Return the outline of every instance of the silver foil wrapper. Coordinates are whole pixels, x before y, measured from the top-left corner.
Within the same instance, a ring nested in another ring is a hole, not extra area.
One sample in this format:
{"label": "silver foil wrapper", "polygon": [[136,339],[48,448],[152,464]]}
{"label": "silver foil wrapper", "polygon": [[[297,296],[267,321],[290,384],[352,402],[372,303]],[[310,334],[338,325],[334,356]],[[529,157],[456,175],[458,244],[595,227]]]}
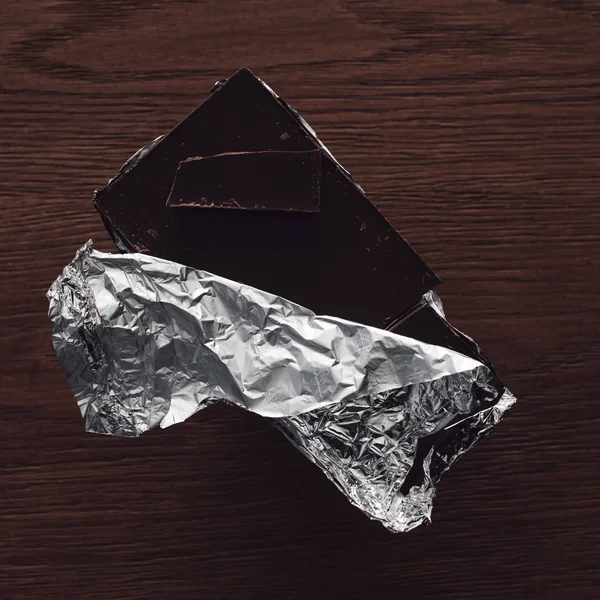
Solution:
{"label": "silver foil wrapper", "polygon": [[[217,400],[228,402],[270,418],[309,459],[318,465],[358,508],[393,531],[406,531],[430,519],[432,501],[439,476],[481,437],[491,431],[515,400],[487,365],[454,351],[372,327],[314,313],[281,297],[202,271],[143,254],[114,255],[96,252],[88,241],[47,292],[54,346],[83,415],[86,431],[134,437],[155,426],[166,427],[182,421]],[[435,293],[426,298],[441,312],[441,305]]]}

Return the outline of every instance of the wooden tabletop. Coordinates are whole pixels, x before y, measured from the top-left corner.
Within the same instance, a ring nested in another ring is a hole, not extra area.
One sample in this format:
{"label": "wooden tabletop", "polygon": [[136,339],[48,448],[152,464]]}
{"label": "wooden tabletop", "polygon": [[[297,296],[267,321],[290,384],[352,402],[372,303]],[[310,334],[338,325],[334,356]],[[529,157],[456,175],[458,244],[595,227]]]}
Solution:
{"label": "wooden tabletop", "polygon": [[[0,197],[1,361],[0,466],[0,597],[4,599],[347,599],[589,599],[598,597],[600,552],[598,379],[600,371],[600,2],[588,0],[402,0],[206,1],[103,0],[99,2],[11,0],[0,5]],[[519,401],[491,438],[481,443],[441,481],[431,524],[408,534],[392,534],[357,510],[265,420],[235,408],[213,407],[182,424],[132,440],[88,435],[51,345],[45,291],[79,246],[92,237],[100,250],[115,250],[92,204],[92,195],[136,149],[165,132],[199,104],[213,84],[246,64],[303,114],[321,138],[389,219],[444,280],[439,289],[451,322],[480,342]]]}

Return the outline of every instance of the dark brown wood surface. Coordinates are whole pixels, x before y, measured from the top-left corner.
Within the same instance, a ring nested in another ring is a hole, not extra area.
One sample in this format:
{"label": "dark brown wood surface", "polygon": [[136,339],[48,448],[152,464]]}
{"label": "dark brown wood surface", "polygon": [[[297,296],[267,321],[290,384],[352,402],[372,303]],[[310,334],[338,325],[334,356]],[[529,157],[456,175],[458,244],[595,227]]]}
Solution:
{"label": "dark brown wood surface", "polygon": [[[598,375],[600,371],[600,2],[585,0],[397,0],[163,1],[145,0],[11,1],[0,3],[0,254],[1,305],[0,496],[0,598],[7,599],[373,598],[444,599],[598,599],[600,551]],[[50,343],[45,291],[81,244],[92,237],[100,250],[114,249],[91,202],[93,188],[101,186],[133,151],[173,126],[203,99],[214,82],[244,65],[252,68],[307,118],[327,145],[444,281],[439,289],[452,322],[481,342],[520,401],[494,434],[466,457],[440,484],[431,526],[394,536],[359,512],[266,421],[233,408],[215,407],[179,426],[128,440],[84,434],[79,413]]]}

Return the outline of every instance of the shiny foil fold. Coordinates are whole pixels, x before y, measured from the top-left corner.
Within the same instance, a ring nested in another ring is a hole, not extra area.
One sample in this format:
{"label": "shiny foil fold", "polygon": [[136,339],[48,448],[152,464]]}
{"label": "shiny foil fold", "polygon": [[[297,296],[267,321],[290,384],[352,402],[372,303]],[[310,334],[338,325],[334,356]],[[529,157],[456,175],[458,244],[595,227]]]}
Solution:
{"label": "shiny foil fold", "polygon": [[[406,531],[429,519],[436,482],[444,471],[495,425],[515,400],[488,366],[460,353],[372,327],[329,316],[318,316],[305,308],[264,291],[176,263],[141,254],[114,255],[96,252],[89,241],[48,290],[53,344],[81,410],[87,431],[134,437],[155,426],[166,427],[184,420],[215,401],[226,401],[270,418],[303,453],[323,470],[357,507],[393,531]],[[441,303],[434,293],[427,298],[441,313]]]}

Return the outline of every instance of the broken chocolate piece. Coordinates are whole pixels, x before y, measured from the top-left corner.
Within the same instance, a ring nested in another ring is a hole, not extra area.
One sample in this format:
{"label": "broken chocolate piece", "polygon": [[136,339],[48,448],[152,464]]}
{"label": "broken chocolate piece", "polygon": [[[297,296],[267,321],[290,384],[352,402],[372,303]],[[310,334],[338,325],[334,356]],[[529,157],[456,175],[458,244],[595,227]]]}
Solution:
{"label": "broken chocolate piece", "polygon": [[225,153],[210,157],[194,157],[180,162],[167,203],[171,207],[187,207],[314,212],[319,211],[320,199],[319,193],[321,166],[321,152],[317,150],[299,152],[278,151]]}
{"label": "broken chocolate piece", "polygon": [[[391,226],[320,142],[299,115],[247,69],[241,69],[225,82],[217,86],[205,102],[168,134],[140,155],[95,195],[95,204],[119,249],[132,252],[141,251],[207,271],[266,290],[303,305],[320,314],[328,314],[380,327],[409,309],[439,282],[435,274]],[[168,207],[167,203],[180,163],[194,157],[206,157],[235,152],[304,152],[322,151],[319,212],[295,212],[290,198],[283,198],[289,211],[219,210],[199,210],[195,207]]]}

